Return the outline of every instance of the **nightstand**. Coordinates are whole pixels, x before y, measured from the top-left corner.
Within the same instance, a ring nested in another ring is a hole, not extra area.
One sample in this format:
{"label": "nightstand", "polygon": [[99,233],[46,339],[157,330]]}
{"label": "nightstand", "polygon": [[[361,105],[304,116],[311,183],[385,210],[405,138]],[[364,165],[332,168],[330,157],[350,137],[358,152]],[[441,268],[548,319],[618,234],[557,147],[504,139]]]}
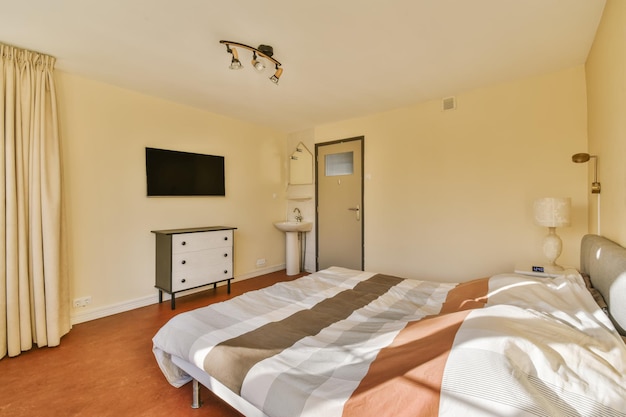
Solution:
{"label": "nightstand", "polygon": [[562,270],[549,270],[540,265],[524,264],[518,264],[515,268],[514,272],[519,274],[538,277],[548,278],[552,278],[561,276],[565,274],[570,268],[566,267]]}

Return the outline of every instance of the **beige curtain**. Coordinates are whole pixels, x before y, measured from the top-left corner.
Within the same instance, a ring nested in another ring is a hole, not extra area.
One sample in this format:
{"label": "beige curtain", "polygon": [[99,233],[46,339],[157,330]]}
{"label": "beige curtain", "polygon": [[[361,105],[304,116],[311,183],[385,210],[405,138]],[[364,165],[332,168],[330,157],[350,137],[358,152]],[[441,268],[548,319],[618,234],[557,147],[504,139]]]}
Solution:
{"label": "beige curtain", "polygon": [[55,90],[53,76],[55,57],[0,44],[0,184],[0,214],[0,357],[18,355],[34,346],[55,346],[60,344],[61,336],[70,330],[68,284],[62,259],[60,154]]}

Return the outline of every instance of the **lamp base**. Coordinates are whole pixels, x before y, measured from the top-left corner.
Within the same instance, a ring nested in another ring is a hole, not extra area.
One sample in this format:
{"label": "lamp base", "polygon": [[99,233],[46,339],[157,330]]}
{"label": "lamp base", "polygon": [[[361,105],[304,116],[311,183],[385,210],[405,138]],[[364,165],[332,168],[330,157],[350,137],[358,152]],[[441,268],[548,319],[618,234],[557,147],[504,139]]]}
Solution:
{"label": "lamp base", "polygon": [[543,252],[548,261],[548,263],[544,266],[548,270],[562,271],[563,267],[556,264],[556,260],[560,255],[562,251],[562,242],[559,236],[556,234],[555,227],[549,227],[549,233],[545,236],[543,244]]}

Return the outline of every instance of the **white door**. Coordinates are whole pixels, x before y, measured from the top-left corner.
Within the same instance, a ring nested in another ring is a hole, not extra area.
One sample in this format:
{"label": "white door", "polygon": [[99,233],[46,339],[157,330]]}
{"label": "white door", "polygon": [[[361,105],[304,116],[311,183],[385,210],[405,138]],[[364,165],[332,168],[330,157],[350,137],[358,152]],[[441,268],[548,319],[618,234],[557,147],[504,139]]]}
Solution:
{"label": "white door", "polygon": [[364,251],[363,240],[363,136],[334,142],[316,144],[316,171],[317,217],[316,221],[317,239],[317,271],[332,266],[339,266],[353,269],[362,270],[364,265],[363,255]]}

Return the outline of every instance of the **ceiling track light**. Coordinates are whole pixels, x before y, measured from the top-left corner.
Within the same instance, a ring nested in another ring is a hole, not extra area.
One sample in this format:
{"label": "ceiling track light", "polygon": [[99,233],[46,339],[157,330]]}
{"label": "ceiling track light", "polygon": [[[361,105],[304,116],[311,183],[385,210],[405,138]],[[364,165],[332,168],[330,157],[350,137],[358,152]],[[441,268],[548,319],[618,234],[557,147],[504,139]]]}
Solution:
{"label": "ceiling track light", "polygon": [[239,60],[238,52],[236,48],[246,49],[252,51],[253,57],[251,63],[256,70],[260,72],[265,69],[265,64],[257,59],[260,57],[274,63],[276,71],[269,79],[275,84],[277,84],[283,72],[280,62],[273,58],[273,47],[268,45],[260,45],[256,48],[241,43],[223,40],[218,41],[226,45],[227,51],[233,56],[229,68],[232,69],[240,69],[244,67]]}

